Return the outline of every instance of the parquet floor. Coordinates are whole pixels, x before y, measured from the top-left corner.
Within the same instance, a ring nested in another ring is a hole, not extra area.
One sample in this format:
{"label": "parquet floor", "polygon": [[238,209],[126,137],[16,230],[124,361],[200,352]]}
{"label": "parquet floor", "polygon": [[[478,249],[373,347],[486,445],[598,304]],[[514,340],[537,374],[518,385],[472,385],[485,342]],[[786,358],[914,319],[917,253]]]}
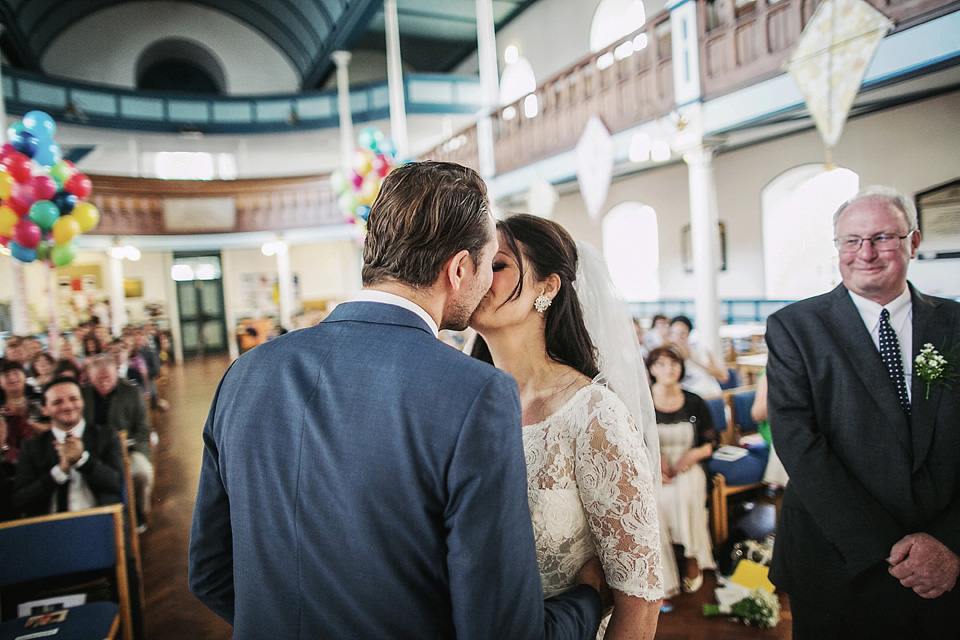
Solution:
{"label": "parquet floor", "polygon": [[[171,403],[167,413],[154,413],[153,418],[160,440],[153,457],[156,470],[156,482],[149,530],[141,536],[146,599],[145,630],[146,640],[226,640],[231,638],[231,627],[197,601],[187,589],[187,548],[202,451],[201,432],[213,393],[230,360],[225,357],[209,357],[170,367],[164,395]],[[784,640],[790,638],[789,610],[777,628],[768,630],[746,627],[721,618],[702,618],[702,604],[712,601],[714,578],[707,573],[704,587],[696,594],[684,594],[673,599],[674,611],[660,616],[657,640],[734,640],[758,638]]]}

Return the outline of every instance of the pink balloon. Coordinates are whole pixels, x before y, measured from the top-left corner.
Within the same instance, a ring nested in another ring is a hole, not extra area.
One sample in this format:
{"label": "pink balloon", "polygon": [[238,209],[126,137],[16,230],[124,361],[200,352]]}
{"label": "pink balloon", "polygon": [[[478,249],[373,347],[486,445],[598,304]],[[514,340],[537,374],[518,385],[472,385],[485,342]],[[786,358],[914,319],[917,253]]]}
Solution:
{"label": "pink balloon", "polygon": [[377,154],[372,163],[372,167],[378,177],[384,177],[390,171],[391,167],[389,159],[384,154]]}
{"label": "pink balloon", "polygon": [[12,239],[24,248],[35,249],[42,239],[43,235],[42,231],[37,224],[27,218],[23,218],[14,226]]}
{"label": "pink balloon", "polygon": [[44,175],[33,176],[29,183],[34,190],[36,200],[49,200],[57,193],[57,183],[51,178]]}
{"label": "pink balloon", "polygon": [[13,183],[11,190],[11,199],[19,202],[29,207],[38,199],[32,180],[22,182]]}
{"label": "pink balloon", "polygon": [[351,178],[351,182],[355,190],[359,190],[364,180],[364,176],[360,174],[353,170]]}

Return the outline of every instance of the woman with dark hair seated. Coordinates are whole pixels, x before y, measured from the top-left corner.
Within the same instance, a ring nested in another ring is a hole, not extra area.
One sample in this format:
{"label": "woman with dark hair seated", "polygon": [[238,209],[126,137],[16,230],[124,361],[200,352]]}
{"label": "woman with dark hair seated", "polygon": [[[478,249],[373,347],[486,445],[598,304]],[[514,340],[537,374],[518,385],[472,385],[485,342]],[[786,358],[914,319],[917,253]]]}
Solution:
{"label": "woman with dark hair seated", "polygon": [[700,463],[712,455],[716,442],[710,411],[700,396],[685,390],[680,385],[685,366],[682,354],[672,344],[653,349],[646,360],[653,384],[652,392],[658,426],[661,458],[662,488],[660,499],[660,513],[670,535],[671,542],[684,548],[685,563],[683,585],[684,591],[691,592],[698,590],[702,584],[701,569],[715,568],[708,525],[706,502],[707,485],[705,472]]}
{"label": "woman with dark hair seated", "polygon": [[[580,300],[591,283],[583,274],[584,258],[567,232],[554,222],[528,215],[515,215],[497,223],[500,248],[494,259],[492,287],[470,319],[479,336],[473,354],[512,374],[519,384],[528,479],[528,495],[545,598],[573,587],[578,569],[597,553],[616,603],[602,636],[610,640],[654,637],[663,590],[660,539],[651,461],[643,438],[640,394],[647,390],[639,379],[639,346],[625,304],[621,314],[604,314],[608,320],[623,320],[613,356],[599,361],[594,346],[597,336],[586,326]],[[631,382],[611,374],[622,359]],[[620,399],[632,391],[638,396],[635,403]],[[647,393],[649,424],[652,429],[652,404]],[[609,388],[598,380],[601,370],[607,377]],[[603,314],[598,303],[588,310]]]}

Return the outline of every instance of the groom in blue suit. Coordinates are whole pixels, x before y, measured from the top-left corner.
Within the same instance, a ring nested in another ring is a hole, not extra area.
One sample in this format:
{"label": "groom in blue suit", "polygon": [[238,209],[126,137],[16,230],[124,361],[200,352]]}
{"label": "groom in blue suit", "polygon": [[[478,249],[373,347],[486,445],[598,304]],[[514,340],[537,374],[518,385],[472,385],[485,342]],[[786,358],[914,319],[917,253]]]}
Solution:
{"label": "groom in blue suit", "polygon": [[363,291],[317,326],[284,335],[241,356],[223,376],[203,431],[204,454],[190,543],[189,582],[197,597],[234,626],[234,639],[303,638],[461,639],[592,638],[600,621],[601,601],[596,589],[584,584],[557,598],[543,602],[528,506],[518,390],[513,378],[438,341],[438,328],[463,329],[490,285],[497,242],[483,181],[473,170],[449,163],[426,162],[403,165],[388,175],[370,213],[363,259]]}

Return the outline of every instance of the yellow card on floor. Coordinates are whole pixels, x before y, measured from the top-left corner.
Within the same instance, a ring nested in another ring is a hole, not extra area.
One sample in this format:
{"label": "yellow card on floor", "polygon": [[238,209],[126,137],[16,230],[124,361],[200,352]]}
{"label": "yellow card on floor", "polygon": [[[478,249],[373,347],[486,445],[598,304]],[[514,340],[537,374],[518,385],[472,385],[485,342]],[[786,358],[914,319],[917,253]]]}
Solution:
{"label": "yellow card on floor", "polygon": [[758,587],[770,593],[774,593],[775,588],[768,578],[769,567],[757,563],[746,559],[741,559],[737,566],[731,579],[731,582],[748,588],[752,590]]}

